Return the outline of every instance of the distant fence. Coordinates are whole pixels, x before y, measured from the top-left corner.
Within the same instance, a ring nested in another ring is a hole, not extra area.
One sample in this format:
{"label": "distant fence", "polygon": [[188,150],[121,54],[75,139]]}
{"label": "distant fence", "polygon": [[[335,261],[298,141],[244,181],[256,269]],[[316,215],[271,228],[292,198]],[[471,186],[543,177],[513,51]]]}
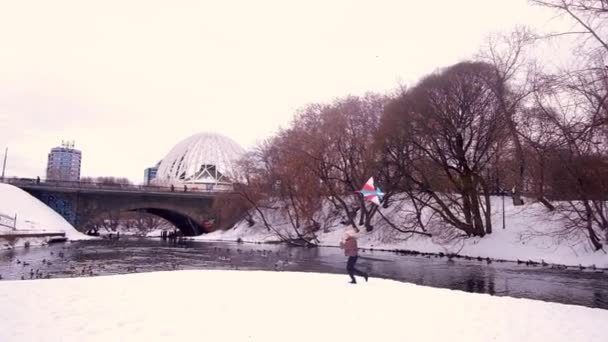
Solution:
{"label": "distant fence", "polygon": [[14,217],[13,217],[0,213],[0,226],[2,226],[10,228],[14,230],[16,229],[16,224],[17,218],[16,213]]}

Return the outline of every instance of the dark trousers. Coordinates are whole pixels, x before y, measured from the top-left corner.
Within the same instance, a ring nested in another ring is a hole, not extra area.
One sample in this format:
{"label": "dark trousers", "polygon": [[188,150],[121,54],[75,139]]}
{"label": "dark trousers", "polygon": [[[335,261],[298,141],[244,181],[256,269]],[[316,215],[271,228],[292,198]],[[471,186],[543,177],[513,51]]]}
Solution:
{"label": "dark trousers", "polygon": [[358,256],[350,256],[349,258],[348,256],[347,267],[347,271],[350,277],[352,282],[356,282],[354,275],[356,275],[367,278],[367,274],[366,273],[361,271],[356,268],[355,267],[356,261],[357,263]]}

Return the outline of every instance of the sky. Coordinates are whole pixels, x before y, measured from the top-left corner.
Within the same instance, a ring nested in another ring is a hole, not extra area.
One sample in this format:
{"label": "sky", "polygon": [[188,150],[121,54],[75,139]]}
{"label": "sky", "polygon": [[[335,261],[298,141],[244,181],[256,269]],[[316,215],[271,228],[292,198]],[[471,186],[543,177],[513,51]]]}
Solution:
{"label": "sky", "polygon": [[137,183],[143,182],[143,170],[163,158],[176,143],[197,132],[214,132],[228,136],[247,149],[289,124],[295,111],[309,103],[327,102],[348,95],[361,95],[369,91],[388,93],[399,86],[413,83],[425,74],[473,56],[490,32],[508,31],[517,25],[540,27],[551,24],[553,14],[521,0],[414,1],[396,0],[355,1],[351,0],[321,1],[191,1],[115,0],[93,1],[16,1],[0,0],[0,157],[8,147],[6,176],[44,177],[48,152],[64,140],[74,140],[76,148],[82,151],[82,176],[105,176],[126,177]]}

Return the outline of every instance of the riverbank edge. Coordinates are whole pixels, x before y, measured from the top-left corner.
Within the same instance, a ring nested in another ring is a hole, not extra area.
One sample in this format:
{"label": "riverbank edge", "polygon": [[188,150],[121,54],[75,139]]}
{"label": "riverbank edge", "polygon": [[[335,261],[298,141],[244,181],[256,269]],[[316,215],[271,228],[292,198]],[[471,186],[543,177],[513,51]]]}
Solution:
{"label": "riverbank edge", "polygon": [[[464,259],[468,261],[473,261],[475,260],[489,264],[493,262],[504,263],[512,263],[534,267],[547,267],[552,269],[569,270],[577,270],[584,271],[588,270],[601,272],[608,271],[608,267],[599,267],[595,265],[571,265],[556,263],[545,262],[544,259],[528,260],[519,260],[521,259],[512,260],[500,258],[494,258],[487,256],[475,256],[455,253],[431,252],[427,252],[405,249],[376,248],[370,247],[360,247],[359,250],[363,252],[370,251],[386,252],[409,256],[432,257],[447,258],[448,260],[457,259]],[[185,237],[182,239],[192,241],[203,242],[207,241],[212,242],[226,242],[239,243],[262,244],[289,244],[285,241],[253,241],[240,238],[236,240],[232,239],[197,239],[190,237]],[[329,247],[336,248],[341,248],[337,245],[325,244],[312,244],[309,246],[299,246],[303,248]]]}

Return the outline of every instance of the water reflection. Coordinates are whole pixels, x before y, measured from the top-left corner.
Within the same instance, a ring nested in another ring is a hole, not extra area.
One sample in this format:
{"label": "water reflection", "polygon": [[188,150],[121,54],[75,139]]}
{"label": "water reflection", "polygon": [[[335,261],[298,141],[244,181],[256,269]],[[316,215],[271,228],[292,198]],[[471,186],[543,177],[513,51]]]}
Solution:
{"label": "water reflection", "polygon": [[473,276],[469,278],[466,282],[466,291],[474,293],[487,293],[491,295],[495,295],[494,283],[490,280],[487,281],[487,289],[486,286],[486,280],[477,276],[473,275]]}
{"label": "water reflection", "polygon": [[[123,239],[74,242],[70,244],[0,251],[0,279],[31,279],[65,277],[77,277],[168,270],[193,269],[224,269],[320,272],[344,274],[344,282],[349,281],[345,269],[345,258],[341,249],[335,248],[297,248],[281,245],[241,244],[220,242],[166,241],[143,239]],[[431,256],[404,256],[389,252],[363,251],[358,265],[374,277],[405,281],[417,284],[493,295],[529,298],[608,309],[608,275],[599,271],[562,270],[538,267],[534,268],[516,264],[457,259],[453,260]]]}
{"label": "water reflection", "polygon": [[606,300],[603,295],[602,292],[596,291],[594,291],[593,294],[593,302],[594,306],[599,307],[603,307],[604,304],[606,304]]}

